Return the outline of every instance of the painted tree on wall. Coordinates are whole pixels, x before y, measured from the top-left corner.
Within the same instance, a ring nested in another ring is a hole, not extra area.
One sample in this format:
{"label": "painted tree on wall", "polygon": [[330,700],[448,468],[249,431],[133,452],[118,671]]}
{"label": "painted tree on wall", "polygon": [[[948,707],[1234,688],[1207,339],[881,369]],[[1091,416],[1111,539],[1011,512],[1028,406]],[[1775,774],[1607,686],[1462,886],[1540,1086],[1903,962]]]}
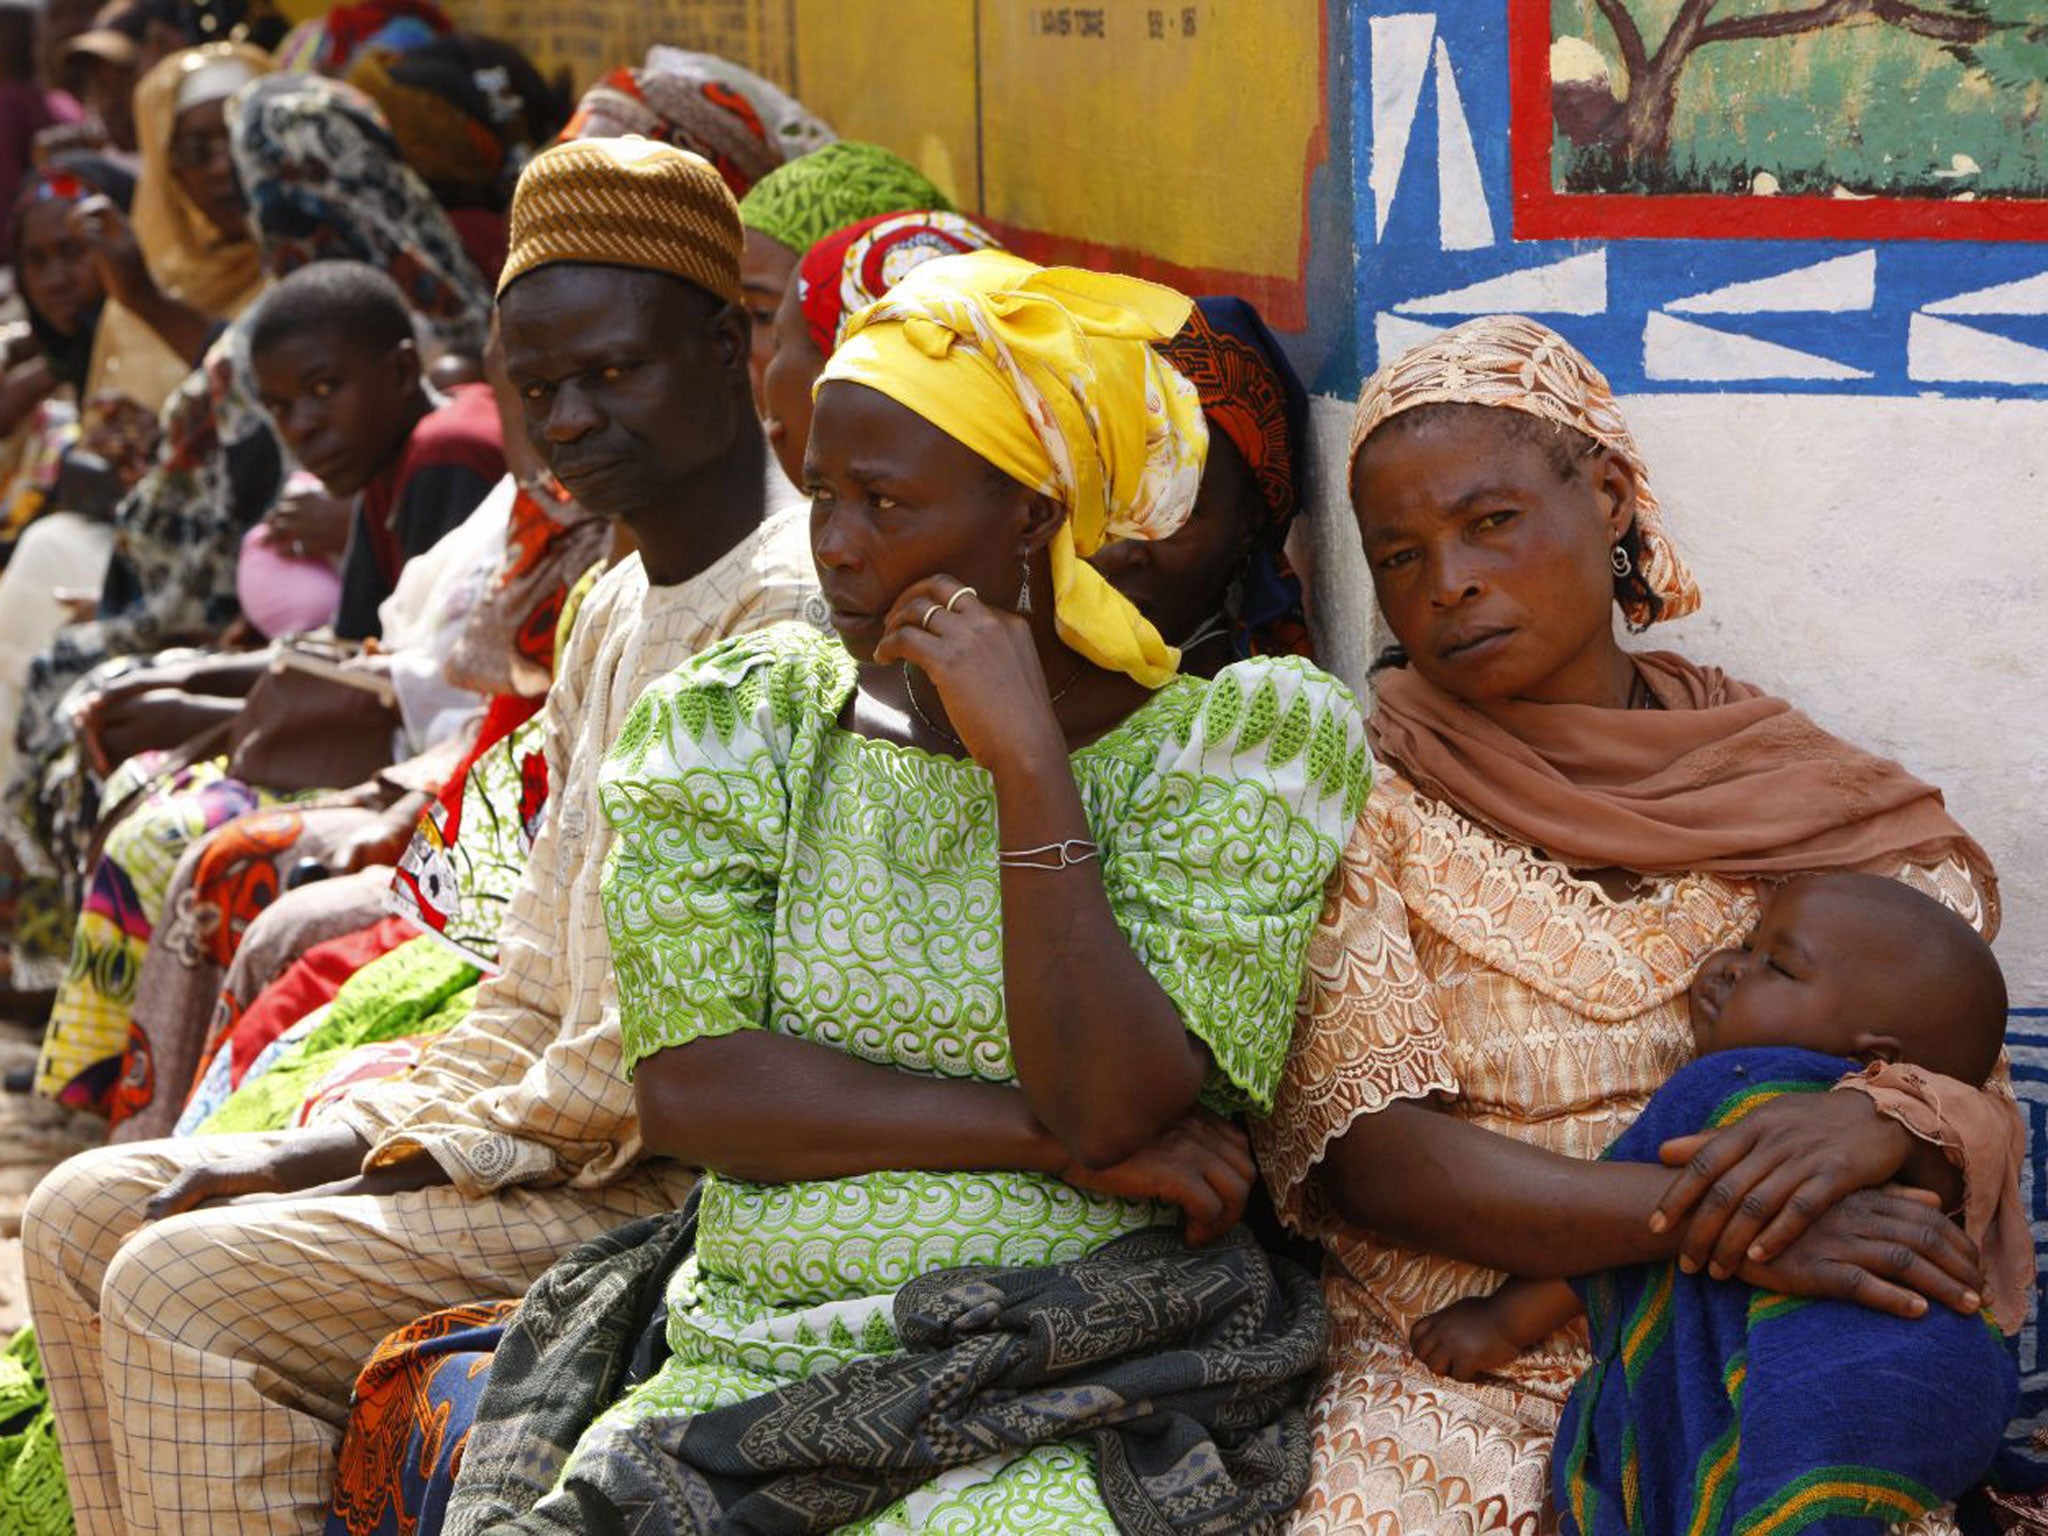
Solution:
{"label": "painted tree on wall", "polygon": [[1663,167],[1670,154],[1672,125],[1684,72],[1700,50],[1714,44],[1792,37],[1855,24],[1885,26],[1929,40],[2002,85],[2017,86],[2048,81],[2048,21],[2042,15],[2042,0],[1828,0],[1729,15],[1727,0],[1684,0],[1653,50],[1627,0],[1594,0],[1613,34],[1628,81],[1628,98],[1595,115],[1574,103],[1572,126],[1584,125],[1575,136],[1611,144],[1636,168]]}

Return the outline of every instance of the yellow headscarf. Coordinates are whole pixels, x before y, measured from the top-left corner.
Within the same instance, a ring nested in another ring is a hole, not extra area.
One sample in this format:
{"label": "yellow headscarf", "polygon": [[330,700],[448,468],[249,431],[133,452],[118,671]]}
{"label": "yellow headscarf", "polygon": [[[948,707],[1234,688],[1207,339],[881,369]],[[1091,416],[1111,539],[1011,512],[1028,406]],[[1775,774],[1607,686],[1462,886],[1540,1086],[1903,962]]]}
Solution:
{"label": "yellow headscarf", "polygon": [[216,319],[233,318],[255,297],[265,283],[259,248],[250,230],[236,231],[226,240],[178,185],[168,154],[183,83],[197,72],[232,63],[245,67],[251,79],[274,70],[270,56],[261,49],[238,43],[215,43],[174,53],[156,64],[135,87],[135,120],[142,161],[131,222],[153,278],[162,290]]}
{"label": "yellow headscarf", "polygon": [[1169,289],[1137,279],[1070,268],[1047,269],[993,250],[935,259],[917,268],[877,303],[853,316],[819,380],[859,382],[906,406],[1018,481],[1058,501],[1069,513],[1050,546],[1055,620],[1062,640],[1090,661],[1155,688],[1174,677],[1180,658],[1136,608],[1090,566],[1085,558],[1113,539],[1164,539],[1184,523],[1199,488],[1209,437],[1196,392],[1152,347],[1181,330],[1192,302]]}

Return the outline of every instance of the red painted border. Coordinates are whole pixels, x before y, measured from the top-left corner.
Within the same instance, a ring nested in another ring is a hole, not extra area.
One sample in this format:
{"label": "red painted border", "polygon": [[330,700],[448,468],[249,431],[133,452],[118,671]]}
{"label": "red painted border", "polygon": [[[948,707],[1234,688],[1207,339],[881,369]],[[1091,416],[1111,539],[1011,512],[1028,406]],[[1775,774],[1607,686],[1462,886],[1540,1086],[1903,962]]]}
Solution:
{"label": "red painted border", "polygon": [[1958,202],[1897,198],[1846,200],[1814,197],[1664,196],[1558,193],[1551,185],[1553,125],[1549,98],[1550,0],[1509,0],[1509,53],[1513,229],[1517,239],[1650,238],[2048,241],[2048,199],[2012,199]]}
{"label": "red painted border", "polygon": [[1122,272],[1159,282],[1196,296],[1231,294],[1254,304],[1273,330],[1298,334],[1308,329],[1307,274],[1312,242],[1314,178],[1330,157],[1330,6],[1319,5],[1319,51],[1316,89],[1320,110],[1303,165],[1301,187],[1301,217],[1294,277],[1257,275],[1212,268],[1189,267],[1166,261],[1144,251],[1026,228],[983,217],[981,221],[1016,253],[1039,263],[1074,265]]}

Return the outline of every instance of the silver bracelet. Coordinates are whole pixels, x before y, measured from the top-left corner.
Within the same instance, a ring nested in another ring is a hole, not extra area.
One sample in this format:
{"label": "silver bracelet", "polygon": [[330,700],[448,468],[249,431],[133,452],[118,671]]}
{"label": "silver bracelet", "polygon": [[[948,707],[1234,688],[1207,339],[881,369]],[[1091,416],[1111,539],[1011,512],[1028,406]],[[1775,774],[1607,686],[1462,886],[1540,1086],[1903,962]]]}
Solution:
{"label": "silver bracelet", "polygon": [[997,850],[997,862],[1001,868],[1027,868],[1057,871],[1079,864],[1099,859],[1100,851],[1096,843],[1087,839],[1076,838],[1025,849]]}

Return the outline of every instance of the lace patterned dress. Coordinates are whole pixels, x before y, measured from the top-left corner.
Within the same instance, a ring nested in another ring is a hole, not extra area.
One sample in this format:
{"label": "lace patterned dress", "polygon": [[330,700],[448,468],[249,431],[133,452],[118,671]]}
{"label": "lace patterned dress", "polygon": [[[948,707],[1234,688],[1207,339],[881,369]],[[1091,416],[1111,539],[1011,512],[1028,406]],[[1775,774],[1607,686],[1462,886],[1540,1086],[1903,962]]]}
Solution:
{"label": "lace patterned dress", "polygon": [[[605,891],[629,1062],[700,1039],[764,1027],[911,1073],[997,1083],[1014,1081],[1004,1023],[1001,912],[993,783],[977,765],[855,735],[837,724],[857,671],[837,642],[786,626],[724,644],[649,689],[604,770],[601,804],[618,833]],[[1327,880],[1371,778],[1362,725],[1347,690],[1303,662],[1287,659],[1241,662],[1208,683],[1180,677],[1071,760],[1113,912],[1130,944],[1216,1058],[1205,1100],[1223,1111],[1269,1105],[1283,1065],[1307,947]],[[765,1184],[705,1175],[696,1252],[669,1282],[670,1362],[593,1426],[569,1465],[606,1453],[618,1427],[648,1413],[686,1414],[734,1403],[821,1368],[895,1349],[891,1294],[911,1278],[943,1266],[1064,1262],[1178,1213],[1156,1204],[1097,1196],[1033,1173],[902,1170],[829,1181]],[[1064,1443],[946,1475],[856,1529],[982,1532],[1112,1531],[1086,1450]]]}
{"label": "lace patterned dress", "polygon": [[[1455,1300],[1497,1288],[1500,1274],[1347,1227],[1322,1205],[1308,1176],[1351,1122],[1397,1101],[1443,1095],[1448,1114],[1561,1155],[1596,1158],[1692,1052],[1684,993],[1700,961],[1740,938],[1757,916],[1757,883],[1705,874],[1653,878],[1622,900],[1423,795],[1394,768],[1383,765],[1311,947],[1307,999],[1275,1112],[1258,1130],[1261,1165],[1285,1217],[1321,1240],[1334,1327],[1330,1375],[1316,1405],[1312,1488],[1295,1516],[1296,1535],[1459,1536],[1547,1531],[1548,1451],[1563,1401],[1587,1360],[1580,1321],[1479,1384],[1435,1376],[1407,1348],[1412,1323]],[[1960,861],[1898,873],[1982,927],[1989,917]]]}

